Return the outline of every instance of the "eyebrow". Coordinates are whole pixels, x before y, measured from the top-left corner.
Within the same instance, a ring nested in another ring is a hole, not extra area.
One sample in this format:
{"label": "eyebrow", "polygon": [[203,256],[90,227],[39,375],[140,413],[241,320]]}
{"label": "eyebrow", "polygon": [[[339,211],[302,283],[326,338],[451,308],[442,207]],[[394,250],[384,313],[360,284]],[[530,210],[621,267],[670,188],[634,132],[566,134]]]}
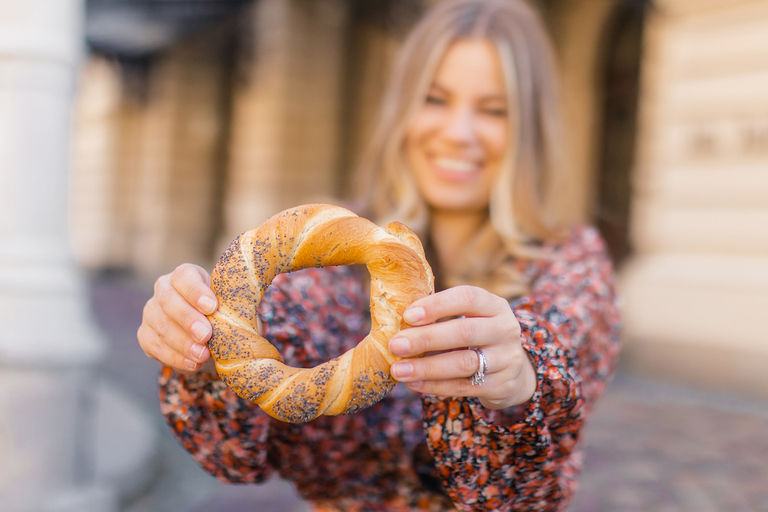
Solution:
{"label": "eyebrow", "polygon": [[[490,95],[483,96],[480,98],[480,102],[501,101],[505,103],[507,102],[507,98],[505,94],[492,94]],[[443,94],[450,95],[451,93],[448,89],[435,82],[432,82],[429,89],[436,89]]]}

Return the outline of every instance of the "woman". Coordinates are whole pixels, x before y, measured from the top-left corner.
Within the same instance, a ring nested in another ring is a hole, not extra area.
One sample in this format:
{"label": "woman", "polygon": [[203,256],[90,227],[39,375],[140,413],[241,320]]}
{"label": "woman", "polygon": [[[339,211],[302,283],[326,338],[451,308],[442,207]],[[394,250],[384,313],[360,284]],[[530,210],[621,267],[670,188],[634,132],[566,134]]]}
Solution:
{"label": "woman", "polygon": [[[380,224],[397,218],[420,234],[438,280],[438,292],[411,305],[403,315],[412,326],[392,338],[389,350],[405,359],[392,365],[391,375],[404,384],[374,406],[349,416],[323,417],[305,424],[286,424],[273,420],[226,388],[213,371],[205,344],[212,332],[205,315],[217,308],[205,269],[185,264],[157,280],[154,297],[147,302],[138,338],[147,355],[165,364],[161,377],[161,406],[175,435],[203,468],[226,482],[261,482],[275,472],[295,483],[301,495],[318,510],[400,511],[413,510],[564,510],[573,495],[580,466],[580,434],[585,420],[613,372],[618,349],[618,318],[611,266],[599,236],[592,228],[567,225],[561,213],[565,195],[560,116],[551,54],[544,30],[535,12],[520,0],[460,0],[441,3],[412,31],[394,71],[381,118],[362,169],[368,178],[367,213]],[[279,275],[259,307],[266,335],[291,366],[316,366],[353,346],[368,332],[365,279],[349,266]]]}

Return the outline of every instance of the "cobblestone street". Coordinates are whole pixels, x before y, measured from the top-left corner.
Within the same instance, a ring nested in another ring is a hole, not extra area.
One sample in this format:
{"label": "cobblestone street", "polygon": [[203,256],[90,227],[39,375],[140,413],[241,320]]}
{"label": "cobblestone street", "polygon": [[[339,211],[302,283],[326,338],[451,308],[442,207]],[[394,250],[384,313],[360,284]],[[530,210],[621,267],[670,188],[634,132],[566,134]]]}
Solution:
{"label": "cobblestone street", "polygon": [[[650,381],[620,372],[592,418],[587,430],[585,467],[580,488],[570,512],[768,512],[768,403],[707,393]],[[199,512],[210,510],[277,512],[297,512],[306,509],[287,483],[275,480],[261,486],[235,486],[219,483],[202,472],[168,433],[157,410],[156,385],[157,364],[144,357],[135,338],[144,302],[151,294],[151,286],[130,279],[103,277],[91,280],[90,292],[94,314],[110,345],[110,354],[102,367],[104,376],[129,394],[156,419],[159,436],[159,461],[152,487],[124,507],[126,512]]]}

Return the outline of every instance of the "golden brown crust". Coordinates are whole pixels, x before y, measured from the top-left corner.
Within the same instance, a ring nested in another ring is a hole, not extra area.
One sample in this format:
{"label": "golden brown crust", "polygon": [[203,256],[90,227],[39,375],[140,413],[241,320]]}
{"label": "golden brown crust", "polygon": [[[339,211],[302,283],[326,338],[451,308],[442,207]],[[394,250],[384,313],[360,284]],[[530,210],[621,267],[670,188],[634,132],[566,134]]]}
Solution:
{"label": "golden brown crust", "polygon": [[[434,280],[419,239],[404,224],[392,223],[385,230],[345,209],[331,205],[313,204],[290,209],[275,215],[259,227],[236,238],[222,255],[212,274],[212,288],[219,300],[219,309],[209,317],[214,328],[209,347],[219,374],[226,384],[242,397],[256,403],[271,416],[286,422],[305,422],[320,416],[350,413],[371,405],[387,395],[395,383],[388,370],[398,358],[387,349],[390,338],[407,325],[402,318],[403,310],[416,300],[433,292]],[[366,264],[371,276],[371,332],[352,350],[314,368],[305,369],[293,368],[284,364],[277,349],[258,333],[256,309],[267,288],[277,274],[312,267]]]}

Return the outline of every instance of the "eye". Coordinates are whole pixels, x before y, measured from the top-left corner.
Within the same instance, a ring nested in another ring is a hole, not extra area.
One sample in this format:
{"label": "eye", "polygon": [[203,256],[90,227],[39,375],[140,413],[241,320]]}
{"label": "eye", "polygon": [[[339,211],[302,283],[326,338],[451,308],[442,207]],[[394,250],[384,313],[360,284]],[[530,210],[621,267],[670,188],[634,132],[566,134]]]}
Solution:
{"label": "eye", "polygon": [[487,107],[480,110],[485,114],[496,117],[507,117],[507,109],[502,107],[498,107],[492,108]]}
{"label": "eye", "polygon": [[432,94],[428,94],[425,100],[425,103],[433,105],[445,105],[447,101],[443,98],[439,96]]}

